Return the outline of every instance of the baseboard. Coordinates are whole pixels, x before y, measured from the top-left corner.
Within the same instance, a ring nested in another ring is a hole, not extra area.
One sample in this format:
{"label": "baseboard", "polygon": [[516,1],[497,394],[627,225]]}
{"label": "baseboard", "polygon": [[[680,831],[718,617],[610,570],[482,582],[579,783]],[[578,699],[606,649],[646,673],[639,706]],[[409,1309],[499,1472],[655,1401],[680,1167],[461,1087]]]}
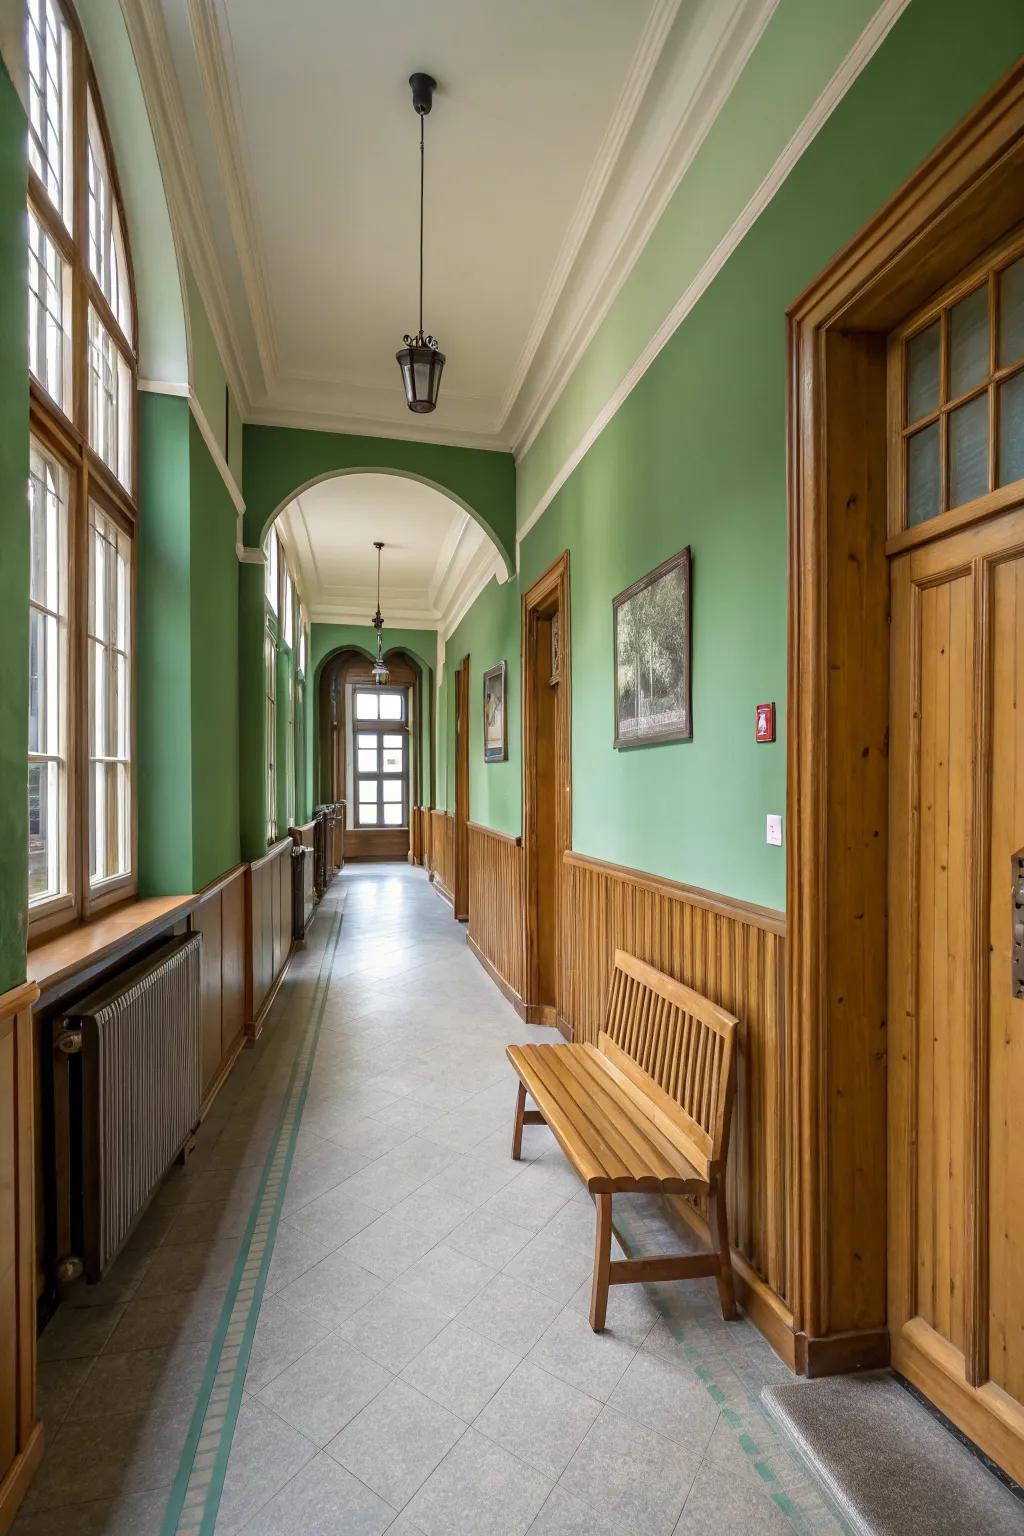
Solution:
{"label": "baseboard", "polygon": [[436,872],[433,872],[431,878],[431,884],[440,897],[454,910],[454,895],[444,884]]}
{"label": "baseboard", "polygon": [[853,1331],[811,1338],[802,1332],[795,1335],[797,1371],[811,1378],[886,1367],[890,1361],[890,1336],[887,1328]]}
{"label": "baseboard", "polygon": [[[797,1335],[794,1330],[792,1314],[784,1302],[738,1251],[732,1249],[732,1262],[737,1302],[765,1338],[782,1361],[793,1371],[798,1371]],[[706,1222],[699,1212],[682,1197],[669,1195],[665,1200],[668,1208],[692,1229],[703,1243],[711,1247],[711,1235]]]}
{"label": "baseboard", "polygon": [[527,1003],[526,1022],[551,1027],[557,1027],[557,1016],[555,1007],[551,1005]]}
{"label": "baseboard", "polygon": [[471,935],[467,932],[466,938],[469,949],[477,959],[493,982],[513,1007],[525,1023],[527,1019],[527,1006],[521,997],[496,968],[480,948]]}
{"label": "baseboard", "polygon": [[560,1015],[556,1014],[555,1025],[559,1032],[567,1042],[572,1043],[574,1036],[572,1025]]}
{"label": "baseboard", "polygon": [[33,1426],[23,1449],[16,1455],[0,1485],[0,1536],[10,1529],[35,1473],[41,1461],[44,1447],[44,1434],[42,1422],[38,1420]]}
{"label": "baseboard", "polygon": [[281,971],[271,986],[257,1016],[253,1020],[245,1032],[247,1046],[254,1046],[261,1037],[268,1016],[297,949],[293,941]]}
{"label": "baseboard", "polygon": [[245,1047],[247,1037],[243,1028],[222,1062],[202,1101],[200,1111],[200,1120],[205,1119],[224,1084],[227,1080],[241,1052]]}

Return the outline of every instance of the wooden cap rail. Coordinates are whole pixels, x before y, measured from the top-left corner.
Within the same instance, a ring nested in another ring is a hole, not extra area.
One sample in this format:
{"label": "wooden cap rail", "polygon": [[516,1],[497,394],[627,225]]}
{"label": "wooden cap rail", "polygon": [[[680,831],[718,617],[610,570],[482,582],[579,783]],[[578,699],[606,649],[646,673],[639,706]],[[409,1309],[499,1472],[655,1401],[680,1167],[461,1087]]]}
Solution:
{"label": "wooden cap rail", "polygon": [[[520,1158],[524,1124],[545,1122],[598,1205],[590,1321],[596,1332],[604,1327],[609,1284],[715,1275],[725,1318],[734,1316],[735,1307],[724,1195],[724,1176],[734,1084],[735,1017],[698,993],[622,951],[616,951],[606,1021],[597,1045],[509,1045],[507,1055],[519,1077],[512,1156]],[[644,1192],[707,1197],[714,1248],[710,1252],[611,1262],[612,1194]],[[527,1093],[537,1107],[526,1109]]]}

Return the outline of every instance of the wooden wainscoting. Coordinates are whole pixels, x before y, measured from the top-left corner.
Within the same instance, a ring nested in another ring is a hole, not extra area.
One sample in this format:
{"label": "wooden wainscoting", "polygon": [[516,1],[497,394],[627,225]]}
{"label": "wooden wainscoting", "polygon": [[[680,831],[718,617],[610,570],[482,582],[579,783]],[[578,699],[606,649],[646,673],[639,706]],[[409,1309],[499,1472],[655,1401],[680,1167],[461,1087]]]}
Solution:
{"label": "wooden wainscoting", "polygon": [[[797,1265],[793,1236],[796,1149],[793,1137],[795,1097],[786,1045],[783,1008],[785,928],[784,915],[569,852],[563,856],[561,892],[564,941],[559,982],[559,1027],[575,1040],[595,1042],[604,1021],[613,956],[617,946],[682,981],[736,1015],[740,1021],[737,1093],[728,1170],[728,1207],[740,1297],[748,1313],[791,1367],[797,1359],[793,1320]],[[680,1213],[700,1228],[702,1218],[688,1209]]]}
{"label": "wooden wainscoting", "polygon": [[246,910],[246,867],[240,865],[204,890],[189,917],[189,930],[203,934],[203,992],[201,1034],[203,1109],[204,1115],[227,1076],[245,1040]]}
{"label": "wooden wainscoting", "polygon": [[258,1038],[289,959],[292,947],[291,838],[285,838],[274,844],[262,859],[252,862],[246,869],[246,1034],[252,1041]]}
{"label": "wooden wainscoting", "polygon": [[415,812],[419,827],[419,861],[425,869],[429,872],[432,866],[431,859],[431,823],[432,811],[427,807],[420,806]]}
{"label": "wooden wainscoting", "polygon": [[453,813],[441,810],[431,810],[430,815],[431,878],[440,895],[454,907],[455,857],[455,819]]}
{"label": "wooden wainscoting", "polygon": [[470,947],[498,985],[524,1018],[528,1015],[525,1001],[525,899],[523,850],[521,840],[475,824],[469,823],[469,891],[470,895],[468,941]]}
{"label": "wooden wainscoting", "polygon": [[36,1412],[36,1279],[34,1181],[35,1170],[34,1119],[35,1108],[34,1061],[32,1007],[39,993],[35,983],[27,983],[0,997],[0,1533],[8,1531],[43,1452],[43,1431]]}

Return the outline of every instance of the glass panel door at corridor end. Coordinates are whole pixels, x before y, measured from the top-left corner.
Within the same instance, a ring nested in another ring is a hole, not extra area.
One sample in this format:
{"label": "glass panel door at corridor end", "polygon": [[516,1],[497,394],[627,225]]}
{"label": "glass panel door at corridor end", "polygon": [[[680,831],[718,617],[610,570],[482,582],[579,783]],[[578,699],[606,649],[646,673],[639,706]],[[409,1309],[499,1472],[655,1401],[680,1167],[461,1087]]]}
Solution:
{"label": "glass panel door at corridor end", "polygon": [[1024,1478],[1024,966],[1024,833],[1024,257],[1020,240],[957,284],[891,339],[889,356],[891,621],[892,631],[889,983],[889,1316],[893,1363],[1017,1479]]}
{"label": "glass panel door at corridor end", "polygon": [[356,805],[355,825],[359,828],[407,828],[409,820],[409,749],[408,690],[403,688],[355,688],[353,722]]}

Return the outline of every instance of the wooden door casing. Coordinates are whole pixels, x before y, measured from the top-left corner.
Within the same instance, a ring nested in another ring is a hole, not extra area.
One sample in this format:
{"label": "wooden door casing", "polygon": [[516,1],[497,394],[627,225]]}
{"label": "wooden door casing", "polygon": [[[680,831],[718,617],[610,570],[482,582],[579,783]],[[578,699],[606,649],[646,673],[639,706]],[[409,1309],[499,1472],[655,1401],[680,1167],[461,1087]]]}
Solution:
{"label": "wooden door casing", "polygon": [[892,563],[892,642],[889,939],[889,1320],[893,1363],[1019,1479],[1024,1475],[1024,1202],[1020,1196],[1020,1171],[1024,1161],[1024,1000],[1011,996],[1012,897],[1011,856],[1024,846],[1024,510],[1018,509],[910,550]]}

